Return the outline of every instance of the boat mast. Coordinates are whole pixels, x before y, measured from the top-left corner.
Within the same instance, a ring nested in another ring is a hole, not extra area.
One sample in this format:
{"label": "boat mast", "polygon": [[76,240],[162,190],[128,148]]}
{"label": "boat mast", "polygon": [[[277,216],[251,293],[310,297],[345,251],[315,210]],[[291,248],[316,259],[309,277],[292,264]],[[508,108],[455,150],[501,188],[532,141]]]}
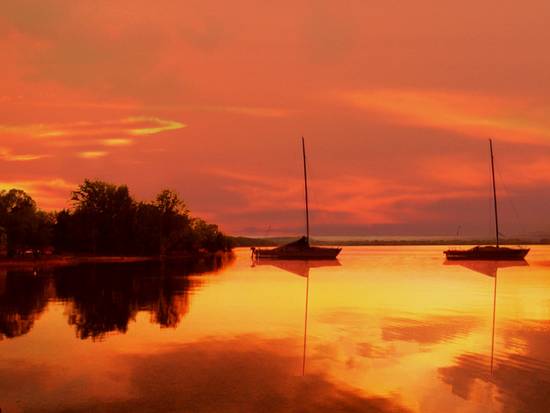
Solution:
{"label": "boat mast", "polygon": [[306,223],[306,236],[309,243],[309,237],[310,233],[309,226],[309,218],[308,197],[307,172],[306,162],[305,141],[303,137],[302,138],[303,162],[304,176],[305,197],[305,201]]}
{"label": "boat mast", "polygon": [[496,239],[496,243],[497,249],[499,246],[499,235],[498,214],[497,203],[496,186],[495,181],[494,162],[492,142],[492,139],[489,139],[490,146],[491,164],[492,177],[493,193],[494,203],[495,221]]}

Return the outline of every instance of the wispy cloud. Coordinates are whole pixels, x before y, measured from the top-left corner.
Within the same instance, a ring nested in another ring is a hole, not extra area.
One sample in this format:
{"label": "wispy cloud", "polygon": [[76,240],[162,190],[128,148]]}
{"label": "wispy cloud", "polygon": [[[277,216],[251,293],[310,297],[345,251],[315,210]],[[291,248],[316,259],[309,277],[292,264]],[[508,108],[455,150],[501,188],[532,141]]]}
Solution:
{"label": "wispy cloud", "polygon": [[0,160],[6,161],[17,162],[21,162],[37,160],[43,158],[48,157],[48,155],[40,154],[14,154],[11,150],[4,148],[0,148]]}
{"label": "wispy cloud", "polygon": [[[18,147],[24,139],[30,144],[37,142],[44,148],[78,148],[76,156],[88,159],[93,159],[105,156],[108,152],[100,148],[104,147],[119,148],[130,146],[139,138],[185,128],[185,124],[172,120],[167,120],[156,117],[138,116],[106,121],[88,121],[40,124],[14,125],[0,125],[0,133],[17,142]],[[27,154],[15,155],[13,147],[0,150],[0,160],[17,161],[27,161],[39,159],[49,155],[41,155]]]}
{"label": "wispy cloud", "polygon": [[110,139],[105,139],[101,140],[101,143],[106,146],[125,146],[130,145],[134,142],[130,139],[122,138],[108,138]]}
{"label": "wispy cloud", "polygon": [[[429,186],[404,184],[390,179],[367,178],[362,176],[343,175],[338,177],[318,179],[310,183],[311,194],[315,194],[310,199],[310,206],[315,212],[316,217],[324,222],[336,221],[340,224],[350,223],[365,224],[397,224],[420,219],[431,218],[422,216],[421,205],[427,205],[448,199],[481,198],[487,195],[484,188],[470,187],[461,187],[435,191]],[[223,178],[225,190],[238,195],[242,203],[235,208],[241,213],[256,213],[262,211],[279,211],[280,216],[288,216],[289,211],[303,210],[303,182],[296,178],[264,176],[256,174],[247,174],[213,168],[209,173]]]}
{"label": "wispy cloud", "polygon": [[221,112],[230,113],[250,117],[279,118],[288,116],[294,112],[286,108],[278,107],[247,105],[234,104],[224,105],[215,104],[209,105],[182,105],[178,104],[170,105],[144,105],[139,103],[123,102],[95,102],[91,101],[87,102],[80,101],[60,102],[50,102],[19,100],[9,97],[3,97],[6,101],[13,105],[55,108],[76,108],[100,110],[103,109],[108,111],[117,110],[132,112],[139,111],[145,109],[149,111],[164,112],[196,111],[201,112]]}
{"label": "wispy cloud", "polygon": [[290,115],[290,111],[285,109],[279,108],[264,107],[246,106],[200,106],[195,109],[207,111],[223,112],[252,117],[281,118]]}
{"label": "wispy cloud", "polygon": [[105,151],[82,151],[84,152],[79,152],[78,155],[80,158],[89,159],[95,159],[103,157],[109,154]]}
{"label": "wispy cloud", "polygon": [[129,117],[120,120],[108,121],[62,123],[19,125],[0,125],[0,133],[25,136],[37,138],[51,138],[68,136],[71,137],[84,136],[91,137],[108,135],[137,136],[151,135],[173,130],[181,129],[186,127],[186,125],[177,121],[160,119],[155,117]]}
{"label": "wispy cloud", "polygon": [[550,121],[547,116],[548,108],[536,107],[532,104],[520,103],[514,100],[474,94],[464,92],[386,89],[376,89],[363,91],[347,92],[340,95],[346,102],[358,108],[377,113],[393,122],[450,130],[461,134],[483,138],[494,137],[513,142],[550,144]]}
{"label": "wispy cloud", "polygon": [[124,119],[121,123],[132,127],[127,131],[131,135],[136,135],[136,136],[157,134],[158,133],[185,128],[185,124],[176,121],[164,120],[157,118],[135,117]]}

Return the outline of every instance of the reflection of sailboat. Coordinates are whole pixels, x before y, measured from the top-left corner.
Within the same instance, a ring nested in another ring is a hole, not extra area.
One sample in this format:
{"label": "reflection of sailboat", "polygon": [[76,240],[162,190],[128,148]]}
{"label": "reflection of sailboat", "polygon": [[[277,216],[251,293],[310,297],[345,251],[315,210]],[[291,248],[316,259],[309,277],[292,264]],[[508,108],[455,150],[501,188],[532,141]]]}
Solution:
{"label": "reflection of sailboat", "polygon": [[491,165],[492,177],[493,195],[495,218],[496,242],[496,246],[479,246],[466,250],[458,250],[450,249],[443,252],[448,260],[523,260],[529,251],[529,249],[503,247],[499,245],[499,232],[498,215],[494,167],[493,151],[492,146],[492,140],[489,140],[490,146]]}
{"label": "reflection of sailboat", "polygon": [[313,268],[328,267],[333,267],[342,266],[338,260],[325,261],[327,260],[286,260],[266,259],[262,259],[255,261],[255,265],[269,265],[303,277],[309,277],[309,270]]}
{"label": "reflection of sailboat", "polygon": [[303,359],[302,362],[302,375],[305,375],[306,352],[307,346],[308,307],[309,297],[309,272],[311,268],[329,267],[342,265],[338,260],[329,261],[317,260],[266,260],[262,259],[255,262],[254,265],[268,265],[273,266],[297,275],[306,278],[305,304],[304,317]]}
{"label": "reflection of sailboat", "polygon": [[308,195],[307,172],[305,146],[304,138],[302,136],[302,146],[304,177],[305,199],[306,225],[306,236],[302,237],[298,240],[279,247],[268,249],[260,249],[252,248],[253,255],[257,258],[281,259],[285,260],[292,259],[304,260],[313,259],[336,259],[342,248],[312,247],[309,243],[309,214]]}
{"label": "reflection of sailboat", "polygon": [[491,261],[487,260],[482,262],[478,261],[469,261],[465,260],[459,262],[447,261],[443,264],[448,265],[459,265],[474,271],[488,276],[494,278],[493,295],[493,306],[492,329],[491,354],[491,375],[493,371],[494,351],[495,334],[496,312],[497,273],[499,268],[503,268],[523,266],[528,266],[528,264],[525,260],[515,261]]}

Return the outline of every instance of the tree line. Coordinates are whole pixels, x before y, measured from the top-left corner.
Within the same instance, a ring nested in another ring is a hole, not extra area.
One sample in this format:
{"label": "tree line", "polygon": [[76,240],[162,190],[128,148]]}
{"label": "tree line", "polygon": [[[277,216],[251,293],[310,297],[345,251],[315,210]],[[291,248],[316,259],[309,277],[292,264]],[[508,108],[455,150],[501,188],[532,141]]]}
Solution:
{"label": "tree line", "polygon": [[152,202],[135,201],[126,185],[117,185],[97,180],[86,180],[70,195],[71,207],[57,212],[46,212],[39,209],[36,203],[27,193],[18,189],[4,190],[0,191],[0,242],[8,256],[16,256],[31,252],[36,255],[50,250],[58,254],[69,253],[103,255],[161,255],[205,251],[212,252],[231,249],[231,242],[215,225],[198,218],[192,217],[184,202],[174,191],[162,190]]}

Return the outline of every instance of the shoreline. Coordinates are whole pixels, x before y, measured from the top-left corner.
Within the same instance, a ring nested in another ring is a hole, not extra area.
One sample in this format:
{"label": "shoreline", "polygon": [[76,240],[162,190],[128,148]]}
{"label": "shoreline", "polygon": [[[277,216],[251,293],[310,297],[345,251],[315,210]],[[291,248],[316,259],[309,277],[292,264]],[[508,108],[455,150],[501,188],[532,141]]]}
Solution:
{"label": "shoreline", "polygon": [[85,264],[121,264],[126,263],[165,262],[184,260],[197,260],[230,254],[233,252],[219,251],[212,253],[196,253],[173,255],[161,257],[161,256],[87,256],[61,255],[55,255],[38,258],[0,258],[0,269],[12,268],[17,268],[26,269],[40,267],[51,267],[74,266]]}

